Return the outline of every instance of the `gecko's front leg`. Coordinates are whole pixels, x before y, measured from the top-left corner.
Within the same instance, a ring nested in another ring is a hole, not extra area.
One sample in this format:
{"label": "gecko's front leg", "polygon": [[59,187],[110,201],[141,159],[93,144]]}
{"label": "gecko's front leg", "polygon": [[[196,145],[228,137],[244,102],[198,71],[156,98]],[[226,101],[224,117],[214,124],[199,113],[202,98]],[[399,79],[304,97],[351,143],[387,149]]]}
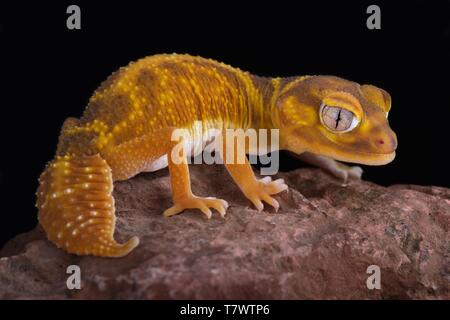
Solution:
{"label": "gecko's front leg", "polygon": [[275,208],[277,212],[279,208],[279,202],[271,196],[288,189],[288,186],[285,184],[283,179],[279,179],[272,181],[271,177],[267,176],[261,179],[257,179],[244,153],[243,159],[239,159],[238,154],[239,156],[238,150],[244,150],[245,148],[241,140],[235,137],[231,148],[227,147],[226,139],[224,137],[222,146],[218,148],[221,154],[225,166],[233,179],[247,198],[253,203],[260,213],[264,208],[263,201]]}
{"label": "gecko's front leg", "polygon": [[210,219],[212,214],[210,208],[216,209],[223,218],[225,216],[228,203],[224,200],[211,197],[199,197],[194,195],[191,190],[189,170],[184,147],[181,147],[176,153],[174,148],[168,155],[168,165],[170,174],[172,193],[174,205],[170,208],[164,211],[164,215],[168,217],[179,213],[186,209],[199,209]]}
{"label": "gecko's front leg", "polygon": [[350,179],[360,179],[363,172],[362,168],[358,166],[348,166],[328,157],[314,154],[312,153],[306,152],[299,155],[294,155],[303,161],[316,166],[320,168],[338,178],[342,179],[344,186],[348,181]]}

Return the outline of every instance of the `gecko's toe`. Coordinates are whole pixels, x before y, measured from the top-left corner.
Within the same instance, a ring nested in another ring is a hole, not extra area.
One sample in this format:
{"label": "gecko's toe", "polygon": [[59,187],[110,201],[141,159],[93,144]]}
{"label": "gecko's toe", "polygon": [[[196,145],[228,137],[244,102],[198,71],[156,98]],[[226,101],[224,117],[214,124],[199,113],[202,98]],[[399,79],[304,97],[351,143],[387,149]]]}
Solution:
{"label": "gecko's toe", "polygon": [[183,211],[184,209],[176,204],[175,205],[167,209],[163,212],[163,214],[165,217],[169,217],[177,214]]}
{"label": "gecko's toe", "polygon": [[190,197],[180,200],[172,207],[164,211],[163,215],[167,217],[175,215],[182,212],[186,209],[199,209],[209,220],[212,216],[212,212],[210,208],[214,209],[219,212],[220,216],[224,217],[226,213],[226,209],[228,208],[228,204],[225,200],[219,199],[212,197],[202,197],[190,196]]}
{"label": "gecko's toe", "polygon": [[283,191],[288,190],[288,187],[284,180],[285,179],[278,179],[269,184],[270,192],[270,194],[274,194],[279,193]]}
{"label": "gecko's toe", "polygon": [[262,202],[259,198],[255,197],[250,198],[248,199],[253,203],[256,208],[258,212],[262,212],[264,208],[264,206]]}
{"label": "gecko's toe", "polygon": [[283,179],[279,179],[272,181],[271,177],[264,177],[251,186],[247,188],[244,193],[247,197],[255,206],[260,213],[264,208],[263,201],[275,208],[276,213],[278,211],[280,206],[277,200],[275,200],[272,196],[288,189],[288,187],[285,183]]}
{"label": "gecko's toe", "polygon": [[363,169],[361,167],[357,166],[352,166],[354,167],[350,167],[348,171],[348,176],[350,179],[357,180],[361,179],[363,171]]}
{"label": "gecko's toe", "polygon": [[278,201],[273,198],[270,196],[266,194],[262,196],[262,200],[264,201],[273,207],[274,207],[275,211],[278,212],[280,206]]}
{"label": "gecko's toe", "polygon": [[[267,183],[266,184],[271,182],[272,180],[273,179],[269,176],[268,176],[261,178],[259,181],[263,183]],[[283,179],[279,179],[277,180],[281,180]]]}

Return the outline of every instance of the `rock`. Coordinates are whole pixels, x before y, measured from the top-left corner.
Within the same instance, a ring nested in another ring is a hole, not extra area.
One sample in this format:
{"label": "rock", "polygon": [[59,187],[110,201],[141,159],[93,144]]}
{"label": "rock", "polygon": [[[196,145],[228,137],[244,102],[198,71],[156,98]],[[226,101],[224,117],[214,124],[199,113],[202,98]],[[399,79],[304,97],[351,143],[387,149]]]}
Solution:
{"label": "rock", "polygon": [[[21,299],[35,298],[80,299],[102,298],[147,299],[440,299],[450,299],[450,189],[404,185],[384,187],[365,181],[352,181],[346,188],[338,181],[318,169],[302,169],[277,175],[284,178],[290,187],[289,191],[277,196],[282,208],[277,214],[271,209],[259,214],[242,195],[222,166],[194,166],[190,168],[194,193],[199,195],[220,197],[229,201],[231,205],[224,220],[216,213],[209,221],[199,211],[191,210],[171,218],[161,216],[162,211],[171,205],[169,178],[166,170],[156,173],[145,173],[127,181],[116,183],[114,192],[118,216],[115,238],[121,242],[136,234],[142,242],[130,255],[120,259],[114,259],[69,255],[48,242],[40,228],[11,240],[0,253],[0,299]],[[74,264],[81,267],[82,290],[68,290],[66,268]],[[371,265],[379,266],[381,274],[381,289],[368,290],[366,283],[368,277],[367,268]]]}

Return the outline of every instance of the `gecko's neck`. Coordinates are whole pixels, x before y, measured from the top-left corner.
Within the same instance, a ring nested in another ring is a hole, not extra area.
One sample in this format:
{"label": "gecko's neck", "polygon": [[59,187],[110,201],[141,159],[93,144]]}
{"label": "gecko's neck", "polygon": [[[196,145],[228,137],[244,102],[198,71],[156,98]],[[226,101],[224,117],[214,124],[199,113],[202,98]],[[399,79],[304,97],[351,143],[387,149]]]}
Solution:
{"label": "gecko's neck", "polygon": [[257,90],[257,97],[249,97],[250,102],[248,106],[250,120],[251,118],[250,126],[255,129],[262,128],[270,129],[275,128],[279,128],[278,119],[276,109],[276,103],[277,99],[285,87],[290,83],[299,79],[301,77],[294,77],[276,78],[253,76],[252,77],[253,82]]}

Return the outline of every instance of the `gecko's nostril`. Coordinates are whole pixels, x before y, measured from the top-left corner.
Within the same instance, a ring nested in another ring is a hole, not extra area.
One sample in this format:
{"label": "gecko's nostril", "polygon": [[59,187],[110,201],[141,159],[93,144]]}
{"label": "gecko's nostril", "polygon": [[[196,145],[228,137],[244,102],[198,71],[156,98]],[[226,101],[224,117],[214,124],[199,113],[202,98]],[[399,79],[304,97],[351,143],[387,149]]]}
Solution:
{"label": "gecko's nostril", "polygon": [[397,140],[394,134],[391,138],[391,136],[383,136],[375,138],[372,143],[374,147],[379,151],[376,152],[385,153],[390,153],[396,150],[397,144]]}

